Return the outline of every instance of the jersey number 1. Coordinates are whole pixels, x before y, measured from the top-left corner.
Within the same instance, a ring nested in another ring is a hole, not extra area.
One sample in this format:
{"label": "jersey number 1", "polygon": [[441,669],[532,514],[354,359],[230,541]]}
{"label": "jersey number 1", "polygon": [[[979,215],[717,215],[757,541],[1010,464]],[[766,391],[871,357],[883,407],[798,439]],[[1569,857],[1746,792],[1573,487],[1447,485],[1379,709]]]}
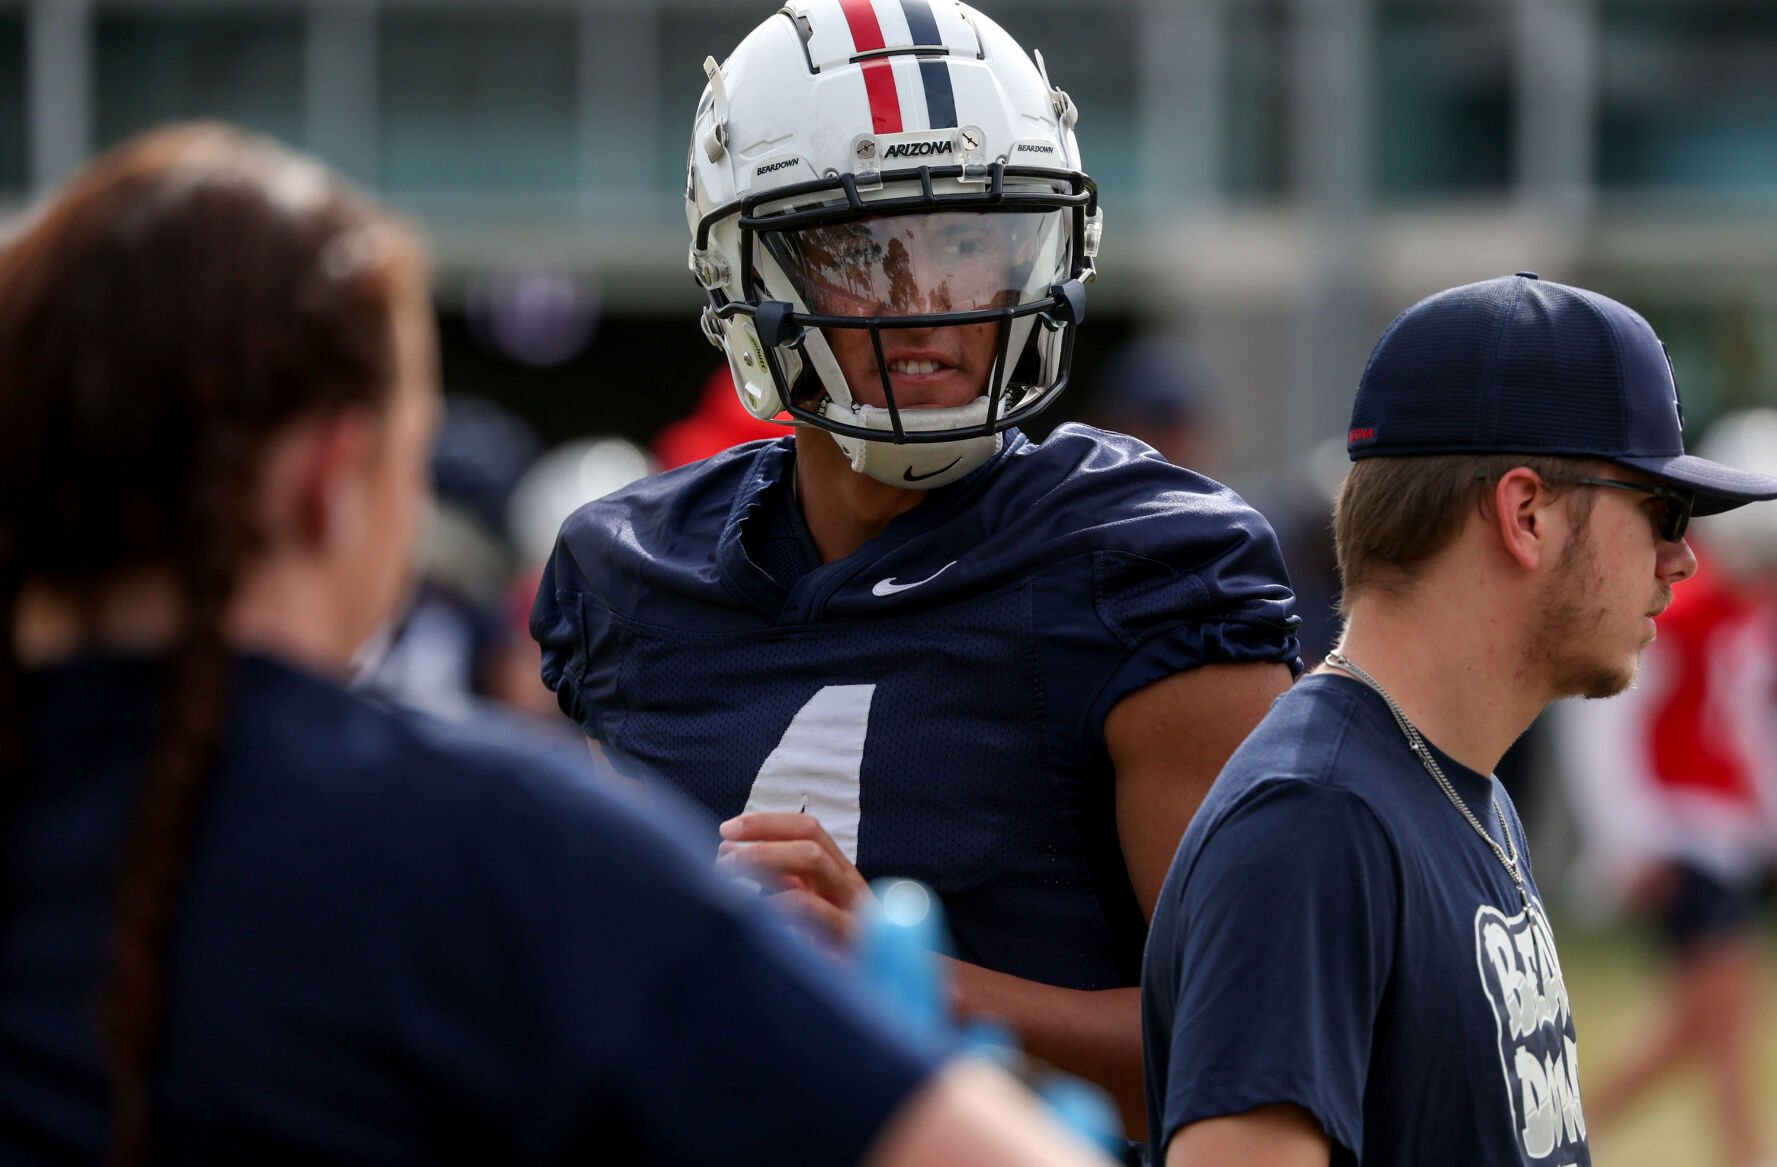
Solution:
{"label": "jersey number 1", "polygon": [[793,717],[778,744],[757,772],[744,811],[812,813],[849,861],[856,864],[860,813],[860,774],[875,684],[827,685],[815,693]]}

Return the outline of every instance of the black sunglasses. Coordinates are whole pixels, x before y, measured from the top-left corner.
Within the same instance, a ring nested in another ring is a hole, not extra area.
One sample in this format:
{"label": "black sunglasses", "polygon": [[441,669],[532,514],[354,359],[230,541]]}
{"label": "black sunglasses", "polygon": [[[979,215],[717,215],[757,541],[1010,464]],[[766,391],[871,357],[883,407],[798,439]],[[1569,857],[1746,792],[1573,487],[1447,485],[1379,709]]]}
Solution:
{"label": "black sunglasses", "polygon": [[1656,533],[1663,540],[1675,543],[1681,541],[1688,527],[1695,501],[1694,495],[1690,490],[1659,484],[1650,484],[1600,477],[1583,477],[1561,480],[1562,484],[1618,489],[1648,494],[1659,502],[1650,515]]}

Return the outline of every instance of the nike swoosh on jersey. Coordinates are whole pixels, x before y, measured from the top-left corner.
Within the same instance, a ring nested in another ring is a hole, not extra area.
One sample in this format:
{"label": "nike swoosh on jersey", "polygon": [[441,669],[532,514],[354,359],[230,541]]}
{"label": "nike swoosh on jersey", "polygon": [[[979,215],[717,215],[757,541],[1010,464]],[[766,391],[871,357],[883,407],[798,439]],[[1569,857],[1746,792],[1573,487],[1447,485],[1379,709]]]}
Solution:
{"label": "nike swoosh on jersey", "polygon": [[905,467],[903,476],[904,480],[910,482],[916,482],[931,478],[944,473],[956,465],[961,459],[961,454],[948,464],[936,470],[923,474],[914,474],[911,467]]}
{"label": "nike swoosh on jersey", "polygon": [[904,584],[896,582],[893,577],[885,578],[877,582],[872,589],[872,594],[879,597],[884,597],[918,587],[936,578],[958,561],[953,561],[946,564],[931,575],[923,579]]}

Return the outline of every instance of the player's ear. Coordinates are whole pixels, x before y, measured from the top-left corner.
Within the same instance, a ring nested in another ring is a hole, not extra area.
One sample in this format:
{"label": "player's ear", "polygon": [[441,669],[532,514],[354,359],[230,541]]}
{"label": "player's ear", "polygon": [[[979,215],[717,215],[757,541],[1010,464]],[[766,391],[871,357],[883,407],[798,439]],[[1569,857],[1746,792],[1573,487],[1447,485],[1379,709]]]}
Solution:
{"label": "player's ear", "polygon": [[1513,467],[1495,481],[1483,502],[1482,513],[1507,556],[1527,571],[1534,571],[1546,563],[1553,552],[1552,537],[1556,529],[1559,498],[1536,473],[1527,467]]}

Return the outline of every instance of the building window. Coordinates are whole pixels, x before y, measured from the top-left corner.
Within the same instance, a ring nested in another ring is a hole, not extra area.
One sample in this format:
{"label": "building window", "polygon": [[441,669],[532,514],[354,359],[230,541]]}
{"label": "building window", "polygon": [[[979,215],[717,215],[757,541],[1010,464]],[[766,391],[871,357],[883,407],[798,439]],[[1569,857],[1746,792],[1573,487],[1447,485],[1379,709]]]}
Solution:
{"label": "building window", "polygon": [[1511,96],[1512,44],[1509,6],[1491,3],[1408,0],[1388,0],[1378,8],[1375,44],[1375,119],[1371,141],[1374,188],[1381,199],[1392,201],[1477,193],[1496,194],[1508,187],[1512,173]]}
{"label": "building window", "polygon": [[1766,0],[1688,0],[1683,5],[1645,0],[1607,0],[1601,7],[1600,98],[1598,178],[1606,188],[1711,188],[1723,192],[1768,192],[1777,182],[1777,76],[1777,6]]}
{"label": "building window", "polygon": [[573,9],[390,9],[383,15],[380,37],[382,125],[381,176],[384,187],[405,196],[454,195],[542,196],[546,201],[572,199],[579,180],[577,25]]}
{"label": "building window", "polygon": [[1225,193],[1234,199],[1271,200],[1285,195],[1292,181],[1293,167],[1290,66],[1294,49],[1292,15],[1283,0],[1249,0],[1228,5],[1224,150],[1221,169]]}
{"label": "building window", "polygon": [[95,137],[101,147],[166,120],[197,118],[221,119],[260,129],[291,143],[303,143],[304,27],[299,9],[287,11],[204,11],[101,10],[95,14]]}

